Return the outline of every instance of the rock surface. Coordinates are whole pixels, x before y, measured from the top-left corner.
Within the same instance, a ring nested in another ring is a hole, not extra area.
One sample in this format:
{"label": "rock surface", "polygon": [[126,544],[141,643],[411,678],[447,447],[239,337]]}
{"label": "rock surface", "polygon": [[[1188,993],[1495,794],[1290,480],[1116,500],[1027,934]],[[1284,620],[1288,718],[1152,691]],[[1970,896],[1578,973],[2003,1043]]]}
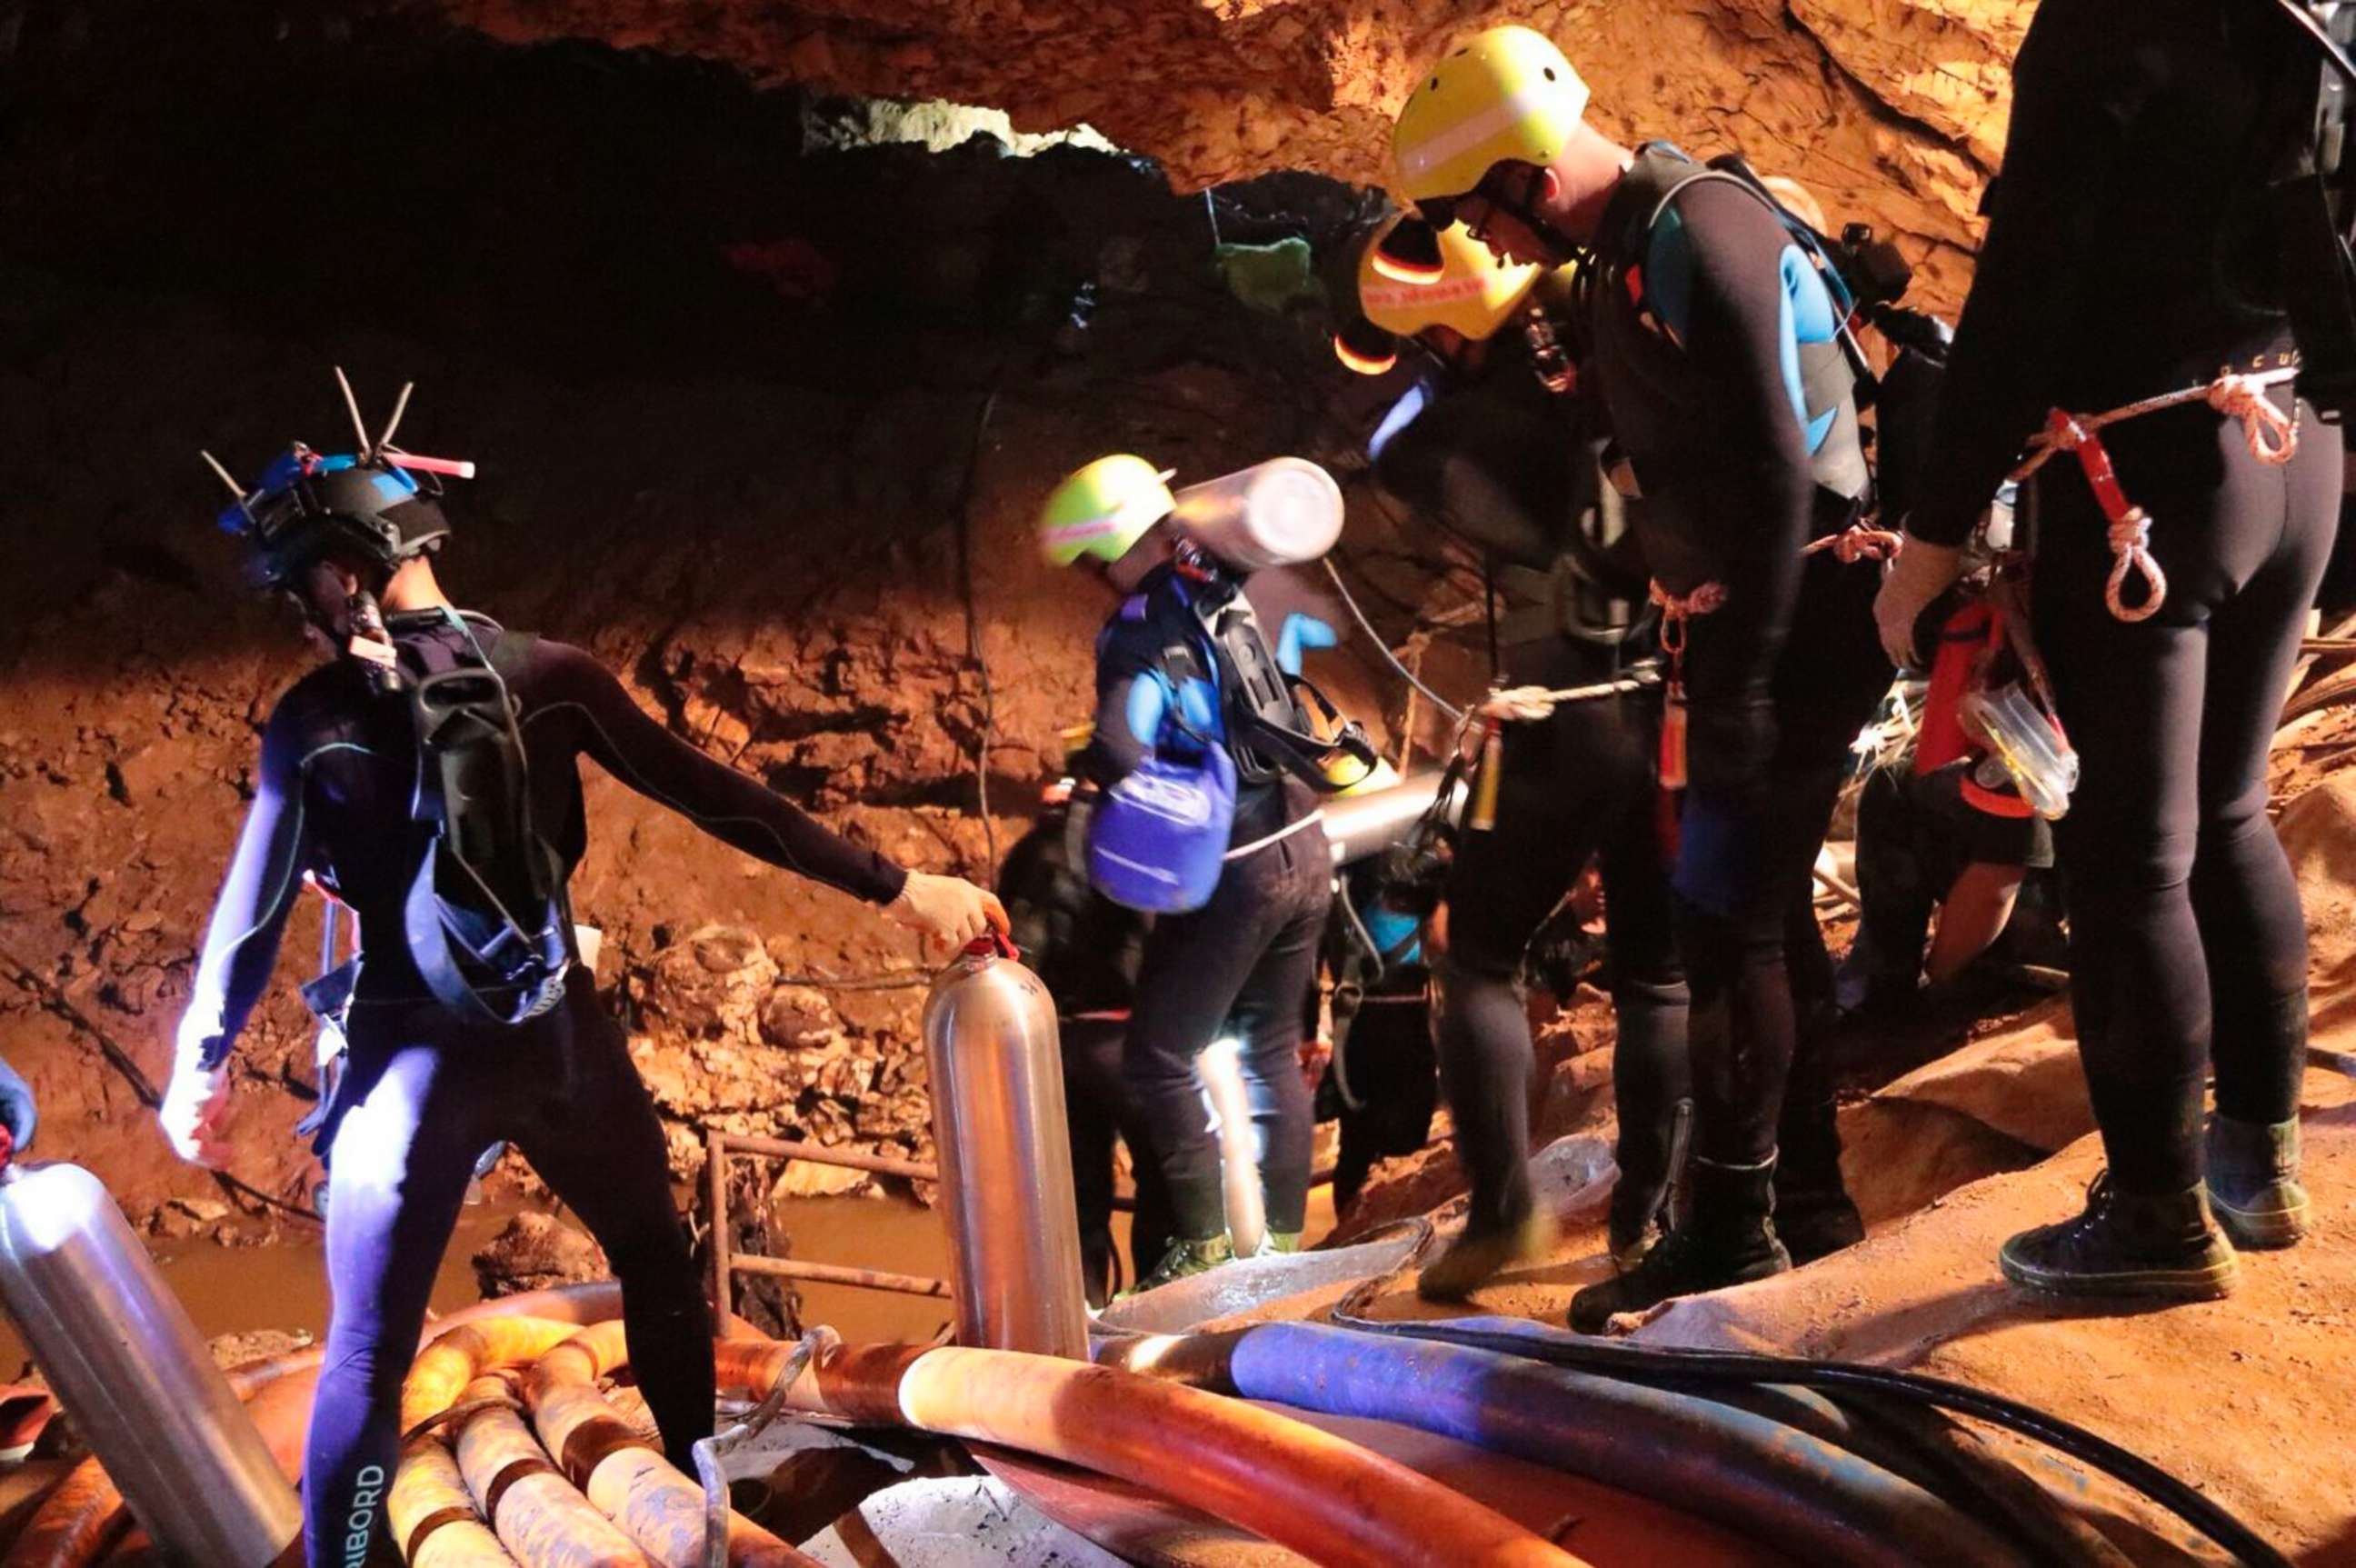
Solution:
{"label": "rock surface", "polygon": [[2009,67],[2035,0],[719,0],[689,7],[651,0],[430,0],[450,18],[509,41],[588,38],[721,60],[758,79],[894,98],[941,99],[1005,109],[1019,131],[1044,132],[1085,124],[1164,164],[1177,189],[1190,190],[1282,168],[1310,168],[1359,184],[1386,182],[1390,119],[1423,70],[1455,42],[1485,26],[1514,20],[1548,33],[1590,82],[1596,123],[1627,141],[1666,135],[1700,153],[1742,148],[1763,171],[1790,175],[1814,188],[1835,220],[1867,220],[1900,231],[1924,274],[1925,296],[1950,308],[1964,292],[1980,188],[1999,161],[2008,105]]}

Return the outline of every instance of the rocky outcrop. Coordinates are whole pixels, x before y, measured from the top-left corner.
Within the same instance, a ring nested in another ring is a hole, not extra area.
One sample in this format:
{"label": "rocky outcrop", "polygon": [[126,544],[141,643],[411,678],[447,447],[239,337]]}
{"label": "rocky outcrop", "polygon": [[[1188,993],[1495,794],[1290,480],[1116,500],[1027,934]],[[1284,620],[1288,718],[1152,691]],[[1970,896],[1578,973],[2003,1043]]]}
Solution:
{"label": "rocky outcrop", "polygon": [[502,39],[591,38],[720,60],[759,80],[897,98],[938,99],[1004,108],[1019,130],[1042,133],[1087,124],[1119,145],[1160,159],[1178,189],[1190,190],[1282,168],[1309,168],[1359,184],[1386,181],[1388,122],[1424,67],[1461,37],[1494,22],[1518,21],[1553,36],[1592,85],[1597,123],[1624,139],[1669,135],[1699,151],[1740,147],[1762,167],[1809,184],[1837,220],[1863,219],[1901,232],[1922,271],[1925,297],[1950,308],[1963,294],[1980,188],[2001,155],[2010,63],[2035,0],[717,0],[688,7],[653,0],[431,0],[445,16]]}

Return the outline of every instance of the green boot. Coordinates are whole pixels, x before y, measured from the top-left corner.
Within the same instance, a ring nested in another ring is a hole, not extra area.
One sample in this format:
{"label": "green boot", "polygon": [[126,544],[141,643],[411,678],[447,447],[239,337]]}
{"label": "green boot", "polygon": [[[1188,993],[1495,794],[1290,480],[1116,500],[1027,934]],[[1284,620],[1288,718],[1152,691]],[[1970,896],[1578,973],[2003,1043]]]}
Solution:
{"label": "green boot", "polygon": [[1204,1273],[1235,1258],[1230,1237],[1225,1232],[1207,1239],[1174,1240],[1152,1271],[1141,1279],[1131,1290],[1122,1293],[1124,1297],[1143,1293]]}
{"label": "green boot", "polygon": [[1746,1165],[1721,1165],[1696,1155],[1687,1165],[1692,1205],[1690,1219],[1667,1233],[1629,1273],[1581,1290],[1572,1298],[1569,1326],[1581,1333],[1601,1333],[1615,1315],[1644,1311],[1670,1298],[1714,1290],[1788,1272],[1792,1262],[1777,1237],[1772,1216],[1774,1159]]}
{"label": "green boot", "polygon": [[2300,1126],[2297,1118],[2271,1124],[2244,1122],[2219,1114],[2211,1118],[2206,1134],[2206,1190],[2212,1212],[2236,1247],[2257,1251],[2294,1246],[2307,1233],[2310,1203],[2299,1178],[2301,1155]]}
{"label": "green boot", "polygon": [[1461,1301],[1509,1267],[1546,1256],[1553,1243],[1557,1230],[1550,1215],[1535,1210],[1517,1224],[1501,1229],[1476,1229],[1469,1225],[1439,1257],[1421,1270],[1416,1286],[1419,1297],[1433,1302]]}
{"label": "green boot", "polygon": [[1298,1231],[1289,1232],[1265,1230],[1252,1257],[1261,1257],[1298,1253],[1301,1247],[1302,1233]]}
{"label": "green boot", "polygon": [[2217,1299],[2229,1294],[2238,1283],[2238,1264],[2230,1243],[2213,1222],[2203,1187],[2156,1197],[2120,1192],[2104,1172],[2089,1187],[2086,1208],[2076,1218],[2016,1235],[2003,1245],[1999,1260],[2003,1273],[2015,1283],[2050,1294],[2086,1297],[2136,1297],[2190,1301]]}

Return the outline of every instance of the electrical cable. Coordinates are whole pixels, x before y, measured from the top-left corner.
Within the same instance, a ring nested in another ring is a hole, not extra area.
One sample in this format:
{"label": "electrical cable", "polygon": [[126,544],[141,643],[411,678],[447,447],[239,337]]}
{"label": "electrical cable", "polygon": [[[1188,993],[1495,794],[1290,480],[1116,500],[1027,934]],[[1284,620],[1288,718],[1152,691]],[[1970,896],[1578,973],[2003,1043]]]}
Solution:
{"label": "electrical cable", "polygon": [[1779,1383],[1899,1399],[1968,1416],[2009,1430],[2109,1476],[2178,1517],[2253,1568],[2289,1568],[2289,1559],[2222,1507],[2158,1466],[2079,1426],[2006,1397],[1929,1376],[1856,1364],[1727,1351],[1634,1345],[1579,1337],[1533,1323],[1506,1327],[1497,1319],[1465,1320],[1498,1327],[1462,1326],[1455,1323],[1376,1320],[1363,1316],[1364,1300],[1389,1276],[1377,1276],[1338,1303],[1329,1316],[1335,1325],[1370,1333],[1413,1337],[1531,1359],[1544,1363],[1645,1383]]}
{"label": "electrical cable", "polygon": [[1322,564],[1355,623],[1397,673],[1452,722],[1462,724],[1465,711],[1448,702],[1422,682],[1398,659],[1370,623],[1357,602],[1346,586],[1329,556]]}
{"label": "electrical cable", "polygon": [[965,467],[958,502],[958,556],[966,625],[968,659],[978,673],[982,697],[982,725],[975,763],[977,810],[984,828],[987,867],[982,886],[994,885],[998,870],[998,851],[994,822],[989,806],[990,754],[996,736],[994,688],[984,652],[972,562],[972,504],[985,436],[999,397],[1001,379],[993,384],[980,405]]}

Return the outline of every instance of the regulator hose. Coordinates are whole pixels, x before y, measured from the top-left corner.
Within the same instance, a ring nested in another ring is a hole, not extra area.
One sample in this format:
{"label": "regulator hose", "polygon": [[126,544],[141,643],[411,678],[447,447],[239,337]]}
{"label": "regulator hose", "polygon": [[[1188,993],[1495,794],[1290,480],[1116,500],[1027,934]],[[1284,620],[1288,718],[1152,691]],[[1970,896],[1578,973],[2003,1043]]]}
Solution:
{"label": "regulator hose", "polygon": [[2151,1462],[2077,1425],[2008,1398],[1938,1378],[1861,1364],[1608,1341],[1515,1318],[1464,1318],[1443,1322],[1376,1320],[1363,1315],[1364,1300],[1387,1281],[1377,1278],[1363,1284],[1333,1308],[1331,1322],[1357,1331],[1418,1338],[1507,1355],[1642,1383],[1780,1383],[1901,1400],[1965,1415],[2016,1433],[2112,1477],[2181,1520],[2252,1568],[2290,1568],[2289,1559],[2224,1509]]}

